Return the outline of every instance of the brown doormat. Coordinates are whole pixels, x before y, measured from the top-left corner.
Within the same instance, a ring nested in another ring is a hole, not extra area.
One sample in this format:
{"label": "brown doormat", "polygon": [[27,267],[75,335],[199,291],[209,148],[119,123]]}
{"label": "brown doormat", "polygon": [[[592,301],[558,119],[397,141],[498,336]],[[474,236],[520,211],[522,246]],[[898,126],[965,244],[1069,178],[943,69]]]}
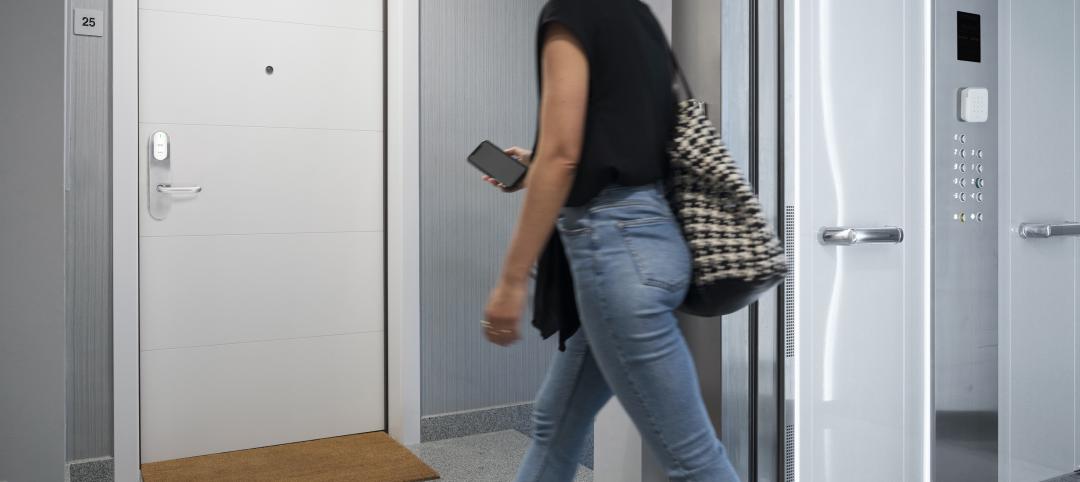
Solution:
{"label": "brown doormat", "polygon": [[376,432],[304,442],[145,464],[141,466],[143,482],[217,481],[319,481],[417,482],[438,479],[439,475],[407,449],[382,432]]}

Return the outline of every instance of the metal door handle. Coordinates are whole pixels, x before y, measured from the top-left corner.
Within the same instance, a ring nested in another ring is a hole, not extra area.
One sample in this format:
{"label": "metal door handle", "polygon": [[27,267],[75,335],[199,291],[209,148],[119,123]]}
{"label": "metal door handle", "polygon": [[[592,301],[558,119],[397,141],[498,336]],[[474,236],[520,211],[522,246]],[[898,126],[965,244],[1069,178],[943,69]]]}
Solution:
{"label": "metal door handle", "polygon": [[823,245],[848,246],[866,244],[900,244],[904,238],[903,228],[896,227],[857,228],[850,227],[826,227],[821,229],[819,239]]}
{"label": "metal door handle", "polygon": [[1020,236],[1025,239],[1034,238],[1048,238],[1062,236],[1080,236],[1080,223],[1073,223],[1054,224],[1024,223],[1020,224],[1018,231]]}
{"label": "metal door handle", "polygon": [[192,194],[199,194],[202,190],[202,186],[179,186],[175,187],[167,184],[160,184],[155,187],[158,193],[173,195]]}

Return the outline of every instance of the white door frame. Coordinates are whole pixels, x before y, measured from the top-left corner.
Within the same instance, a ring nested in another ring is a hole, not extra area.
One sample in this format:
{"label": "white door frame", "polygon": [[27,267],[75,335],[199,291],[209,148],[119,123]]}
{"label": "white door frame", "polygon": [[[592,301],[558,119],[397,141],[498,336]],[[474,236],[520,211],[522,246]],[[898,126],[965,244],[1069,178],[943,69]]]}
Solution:
{"label": "white door frame", "polygon": [[[419,0],[386,0],[386,146],[387,277],[387,417],[389,434],[404,444],[418,443],[420,434],[419,273]],[[113,228],[113,324],[114,462],[116,482],[139,482],[140,478],[139,302],[138,105],[138,0],[113,0],[112,4]]]}

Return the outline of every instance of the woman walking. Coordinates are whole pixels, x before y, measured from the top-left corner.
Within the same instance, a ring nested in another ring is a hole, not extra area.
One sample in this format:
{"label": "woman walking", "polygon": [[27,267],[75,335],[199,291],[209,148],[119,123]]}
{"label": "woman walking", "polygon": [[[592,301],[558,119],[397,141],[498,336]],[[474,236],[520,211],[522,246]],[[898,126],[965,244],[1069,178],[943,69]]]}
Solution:
{"label": "woman walking", "polygon": [[669,164],[667,149],[675,123],[672,61],[664,33],[649,8],[638,0],[550,0],[541,13],[537,35],[541,96],[535,153],[516,147],[506,151],[530,164],[524,205],[498,282],[487,303],[483,325],[488,340],[506,346],[518,340],[532,265],[539,264],[534,323],[546,337],[558,332],[561,349],[548,372],[535,404],[533,442],[518,473],[518,481],[571,481],[596,414],[614,394],[674,481],[738,481],[706,413],[690,354],[673,314],[684,298],[691,279],[690,254],[663,192]]}

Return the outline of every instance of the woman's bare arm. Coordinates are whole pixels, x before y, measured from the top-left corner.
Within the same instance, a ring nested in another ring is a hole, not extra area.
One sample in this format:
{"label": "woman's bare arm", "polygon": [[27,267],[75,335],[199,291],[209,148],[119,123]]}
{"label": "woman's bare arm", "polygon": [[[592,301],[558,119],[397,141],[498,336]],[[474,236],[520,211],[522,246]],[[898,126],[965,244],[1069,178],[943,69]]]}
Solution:
{"label": "woman's bare arm", "polygon": [[538,144],[528,175],[528,189],[498,284],[493,291],[485,313],[485,318],[495,330],[488,329],[488,338],[497,343],[508,344],[517,339],[517,324],[522,312],[529,273],[553,231],[556,219],[570,192],[582,149],[588,100],[589,66],[585,51],[575,37],[563,26],[554,23],[546,32],[541,56],[542,88],[540,108],[540,124]]}

